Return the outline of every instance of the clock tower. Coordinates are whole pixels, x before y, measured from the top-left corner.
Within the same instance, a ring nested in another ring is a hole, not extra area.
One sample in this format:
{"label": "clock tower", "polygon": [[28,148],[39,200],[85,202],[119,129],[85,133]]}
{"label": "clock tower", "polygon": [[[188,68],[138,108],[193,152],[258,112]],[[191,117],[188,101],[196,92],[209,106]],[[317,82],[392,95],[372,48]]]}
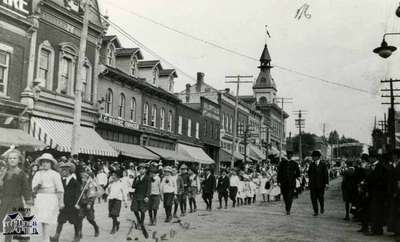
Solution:
{"label": "clock tower", "polygon": [[259,65],[260,72],[253,87],[253,91],[255,96],[257,105],[262,106],[267,105],[273,103],[276,96],[277,90],[274,80],[271,75],[270,71],[272,67],[271,64],[271,59],[267,45],[265,45],[262,54],[260,58],[260,67]]}

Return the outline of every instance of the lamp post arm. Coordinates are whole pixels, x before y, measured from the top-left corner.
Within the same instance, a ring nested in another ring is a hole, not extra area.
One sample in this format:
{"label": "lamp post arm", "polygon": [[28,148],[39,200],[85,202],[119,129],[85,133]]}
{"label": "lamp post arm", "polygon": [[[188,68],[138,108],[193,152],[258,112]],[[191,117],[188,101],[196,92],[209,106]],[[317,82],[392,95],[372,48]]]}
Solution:
{"label": "lamp post arm", "polygon": [[400,32],[391,32],[383,34],[383,38],[384,40],[386,36],[389,35],[400,35]]}

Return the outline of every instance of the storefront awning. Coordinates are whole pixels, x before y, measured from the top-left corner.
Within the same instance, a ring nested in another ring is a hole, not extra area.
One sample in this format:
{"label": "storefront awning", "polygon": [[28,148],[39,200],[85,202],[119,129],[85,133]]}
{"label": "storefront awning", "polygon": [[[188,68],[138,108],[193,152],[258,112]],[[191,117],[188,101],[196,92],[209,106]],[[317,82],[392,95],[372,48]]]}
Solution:
{"label": "storefront awning", "polygon": [[119,151],[121,155],[138,159],[149,160],[159,160],[160,158],[159,156],[139,145],[129,144],[110,141],[107,142],[116,150]]}
{"label": "storefront awning", "polygon": [[[220,162],[230,162],[231,160],[231,156],[232,158],[231,152],[227,151],[223,149],[220,149],[219,152],[219,158]],[[244,156],[239,153],[235,151],[234,154],[235,161],[236,160],[243,160],[244,158]]]}
{"label": "storefront awning", "polygon": [[[71,152],[72,130],[72,124],[62,122],[39,118],[33,117],[31,120],[30,134],[37,139],[43,142],[52,148],[57,150],[61,152]],[[86,127],[81,126],[79,130],[79,146],[80,148],[79,153],[93,155],[116,157],[118,156],[118,152],[115,151],[94,129]]]}
{"label": "storefront awning", "polygon": [[265,159],[265,155],[263,153],[257,146],[250,144],[249,147],[249,156],[253,159],[257,161],[261,161],[261,160]]}
{"label": "storefront awning", "polygon": [[197,147],[181,144],[177,144],[177,149],[179,153],[182,153],[186,155],[187,156],[192,158],[191,162],[194,162],[204,164],[213,164],[216,162],[208,156],[201,147]]}
{"label": "storefront awning", "polygon": [[172,150],[164,149],[156,147],[146,146],[145,147],[145,148],[156,154],[162,158],[162,159],[172,161],[190,161],[192,158],[185,155],[176,151]]}
{"label": "storefront awning", "polygon": [[35,150],[44,148],[46,145],[30,136],[29,135],[29,134],[22,130],[18,129],[0,128],[0,146],[4,146],[9,147],[12,145],[19,147],[25,150],[30,149]]}

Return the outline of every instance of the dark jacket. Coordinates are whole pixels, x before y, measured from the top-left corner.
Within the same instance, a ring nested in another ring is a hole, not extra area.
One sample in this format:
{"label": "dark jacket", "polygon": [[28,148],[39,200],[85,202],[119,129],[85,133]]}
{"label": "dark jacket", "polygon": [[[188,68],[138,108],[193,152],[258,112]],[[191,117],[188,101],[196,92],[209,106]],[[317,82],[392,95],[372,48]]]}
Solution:
{"label": "dark jacket", "polygon": [[322,161],[320,161],[318,167],[315,162],[312,162],[309,167],[308,173],[309,181],[309,185],[310,189],[318,189],[325,188],[328,183],[329,185],[329,180],[327,164]]}
{"label": "dark jacket", "polygon": [[206,177],[204,181],[202,183],[202,189],[203,193],[213,193],[215,191],[216,185],[216,180],[214,175],[212,174],[210,174],[208,178]]}
{"label": "dark jacket", "polygon": [[295,161],[289,160],[282,160],[279,165],[278,168],[277,177],[277,181],[280,185],[281,187],[294,188],[296,187],[296,179],[301,176],[300,175],[300,171],[299,166]]}
{"label": "dark jacket", "polygon": [[220,176],[218,179],[217,189],[218,193],[220,193],[227,192],[229,188],[230,184],[229,177],[227,176],[223,176],[225,177]]}
{"label": "dark jacket", "polygon": [[81,192],[81,187],[79,182],[73,177],[72,177],[69,182],[70,183],[66,184],[66,180],[62,179],[62,183],[64,188],[64,204],[66,208],[69,208],[74,207],[78,200]]}
{"label": "dark jacket", "polygon": [[135,189],[134,196],[135,199],[138,200],[144,200],[144,198],[149,197],[151,193],[151,179],[148,175],[144,175],[143,179],[140,179],[140,175],[134,179],[134,180],[132,184],[132,188]]}

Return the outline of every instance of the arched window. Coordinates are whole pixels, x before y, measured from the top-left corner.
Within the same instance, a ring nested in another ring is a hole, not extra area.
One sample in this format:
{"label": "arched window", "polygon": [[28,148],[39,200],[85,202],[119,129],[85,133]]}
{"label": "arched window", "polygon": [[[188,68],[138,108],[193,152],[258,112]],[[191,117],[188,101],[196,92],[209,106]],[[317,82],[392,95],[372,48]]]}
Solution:
{"label": "arched window", "polygon": [[233,119],[231,115],[230,120],[230,132],[233,132]]}
{"label": "arched window", "polygon": [[193,136],[192,135],[192,133],[191,130],[192,132],[191,128],[192,130],[192,126],[191,123],[192,125],[191,119],[188,119],[187,135],[189,137]]}
{"label": "arched window", "polygon": [[84,101],[88,101],[91,102],[92,100],[92,90],[91,92],[92,86],[92,68],[90,63],[88,59],[86,57],[85,60],[82,71],[83,71],[83,73],[82,78],[83,76],[82,83],[82,98]]}
{"label": "arched window", "polygon": [[165,129],[165,110],[166,109],[162,108],[160,114],[160,127],[161,129]]}
{"label": "arched window", "polygon": [[126,100],[125,96],[122,92],[120,95],[120,102],[118,116],[119,117],[124,119],[125,117]]}
{"label": "arched window", "polygon": [[262,104],[266,104],[267,102],[267,101],[266,97],[260,97],[259,99],[259,103]]}
{"label": "arched window", "polygon": [[157,113],[157,108],[155,104],[154,104],[152,108],[151,124],[151,126],[156,127]]}
{"label": "arched window", "polygon": [[168,116],[168,129],[171,133],[172,131],[173,118],[173,114],[171,110],[170,109]]}
{"label": "arched window", "polygon": [[132,121],[136,121],[136,101],[134,97],[133,96],[131,100],[130,113],[130,120]]}
{"label": "arched window", "polygon": [[144,106],[143,119],[143,123],[144,125],[148,125],[149,111],[149,105],[147,102]]}
{"label": "arched window", "polygon": [[39,85],[49,90],[52,90],[54,60],[54,50],[49,41],[45,40],[47,41],[45,41],[39,45],[38,55],[37,70],[37,77],[41,82]]}
{"label": "arched window", "polygon": [[115,47],[114,44],[110,44],[107,50],[107,57],[106,64],[110,66],[114,66],[115,51]]}
{"label": "arched window", "polygon": [[75,74],[76,64],[78,49],[76,46],[71,43],[61,43],[60,46],[59,58],[60,62],[59,67],[59,74],[57,92],[68,95],[74,95],[75,79]]}
{"label": "arched window", "polygon": [[113,93],[111,89],[109,88],[106,93],[105,102],[105,113],[112,115],[113,99]]}

